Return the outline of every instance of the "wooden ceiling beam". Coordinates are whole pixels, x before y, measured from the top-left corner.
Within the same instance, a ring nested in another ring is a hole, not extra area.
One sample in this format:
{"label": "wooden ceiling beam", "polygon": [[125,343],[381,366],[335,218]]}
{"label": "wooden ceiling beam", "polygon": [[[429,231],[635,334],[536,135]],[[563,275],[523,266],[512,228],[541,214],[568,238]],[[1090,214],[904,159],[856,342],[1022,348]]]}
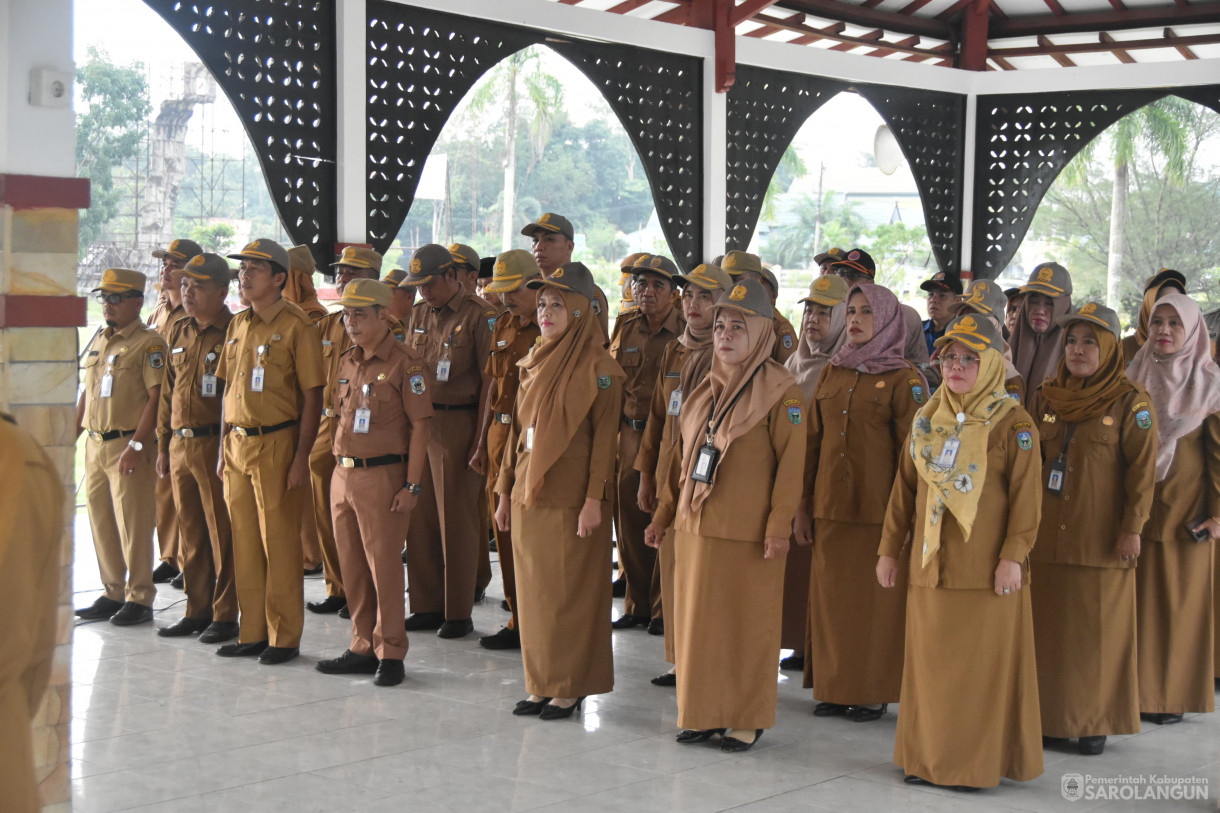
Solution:
{"label": "wooden ceiling beam", "polygon": [[[882,41],[879,45],[883,46],[868,52],[864,55],[878,57],[887,57],[899,51],[888,46],[888,42]],[[895,43],[901,47],[912,47],[918,45],[920,41],[920,37],[916,36],[912,36]]]}
{"label": "wooden ceiling beam", "polygon": [[1220,0],[1202,0],[1170,9],[1162,7],[1146,7],[1112,11],[1067,14],[1049,18],[1042,16],[1023,16],[991,21],[990,31],[991,39],[1026,36],[1049,35],[1065,33],[1090,33],[1102,30],[1110,31],[1160,27],[1170,25],[1212,24],[1220,22]]}
{"label": "wooden ceiling beam", "polygon": [[[874,47],[879,44],[876,39],[867,39],[863,37],[843,35],[847,24],[841,21],[824,28],[816,28],[807,24],[788,24],[786,19],[779,19],[765,15],[757,15],[751,20],[760,24],[772,26],[800,34],[813,35],[843,43],[850,43],[856,46],[865,46]],[[885,45],[897,52],[914,55],[921,54],[931,57],[944,57],[946,49],[952,51],[950,43],[933,49],[910,46],[901,46],[898,42]]]}
{"label": "wooden ceiling beam", "polygon": [[[875,42],[881,40],[884,34],[882,30],[879,29],[859,35],[857,39],[867,40]],[[830,48],[829,50],[836,51],[851,51],[861,46],[856,43],[843,42]]]}
{"label": "wooden ceiling beam", "polygon": [[733,8],[730,12],[730,19],[731,23],[734,27],[761,12],[776,4],[777,0],[745,0],[747,1]]}
{"label": "wooden ceiling beam", "polygon": [[782,0],[785,9],[804,12],[812,16],[830,20],[835,20],[871,29],[880,28],[890,32],[906,35],[918,34],[924,37],[950,41],[955,35],[954,28],[944,21],[897,12],[865,7],[835,0]]}
{"label": "wooden ceiling beam", "polygon": [[606,10],[610,13],[621,14],[626,14],[646,4],[651,0],[625,0]]}
{"label": "wooden ceiling beam", "polygon": [[[991,49],[988,56],[993,58],[997,55],[1008,58],[1048,55],[1062,55],[1113,51],[1115,46],[1101,42],[1089,43],[1055,44],[1041,36],[1038,47],[1019,47]],[[1118,41],[1122,49],[1127,51],[1163,48],[1176,48],[1183,46],[1220,44],[1220,34],[1208,34],[1171,38],[1167,37]]]}
{"label": "wooden ceiling beam", "polygon": [[[1128,64],[1133,64],[1137,62],[1128,52],[1120,47],[1115,47],[1112,52],[1121,63]],[[1113,45],[1118,42],[1111,35],[1105,32],[1099,32],[1099,41],[1105,43]]]}
{"label": "wooden ceiling beam", "polygon": [[[1179,53],[1187,60],[1197,60],[1199,57],[1188,47],[1175,44],[1174,46]],[[1166,28],[1163,33],[1166,38],[1172,41],[1176,41],[1180,37],[1170,28]]]}

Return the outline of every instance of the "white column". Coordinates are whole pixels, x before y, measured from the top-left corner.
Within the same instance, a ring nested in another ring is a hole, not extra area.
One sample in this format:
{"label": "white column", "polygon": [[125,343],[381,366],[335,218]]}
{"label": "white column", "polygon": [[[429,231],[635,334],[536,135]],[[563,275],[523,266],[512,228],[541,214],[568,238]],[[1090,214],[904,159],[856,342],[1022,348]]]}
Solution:
{"label": "white column", "polygon": [[0,172],[60,177],[75,177],[75,118],[72,106],[35,106],[29,102],[31,70],[37,68],[49,69],[70,78],[74,73],[72,42],[73,0],[0,0],[0,109]]}
{"label": "white column", "polygon": [[703,260],[708,261],[725,252],[727,186],[726,182],[727,132],[727,94],[716,92],[715,59],[714,53],[704,57],[702,82],[703,106]]}
{"label": "white column", "polygon": [[972,248],[973,210],[975,194],[975,165],[978,95],[973,92],[966,94],[966,108],[963,137],[964,141],[962,155],[963,166],[961,227],[960,268],[977,273],[979,269],[972,268]]}
{"label": "white column", "polygon": [[338,129],[336,178],[337,182],[337,222],[338,238],[341,242],[362,243],[367,241],[366,216],[367,200],[365,162],[367,149],[366,72],[367,13],[365,0],[336,0],[336,68]]}

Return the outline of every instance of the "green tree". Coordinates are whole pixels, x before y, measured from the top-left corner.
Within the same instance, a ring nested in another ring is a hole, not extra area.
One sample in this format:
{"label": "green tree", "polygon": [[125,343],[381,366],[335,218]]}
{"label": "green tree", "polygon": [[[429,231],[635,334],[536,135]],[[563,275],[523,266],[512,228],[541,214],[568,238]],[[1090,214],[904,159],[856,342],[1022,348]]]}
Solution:
{"label": "green tree", "polygon": [[[859,245],[866,230],[865,222],[857,212],[854,204],[842,200],[840,195],[831,190],[826,190],[820,208],[814,195],[804,194],[793,204],[792,213],[796,220],[777,225],[768,234],[763,242],[762,253],[768,260],[785,267],[802,267],[810,264],[824,245],[849,246]],[[821,242],[817,242],[819,215],[821,220]]]}
{"label": "green tree", "polygon": [[196,240],[205,251],[219,254],[228,251],[232,246],[235,230],[228,224],[222,223],[211,225],[200,225],[194,228],[191,233],[191,239]]}
{"label": "green tree", "polygon": [[76,78],[81,94],[83,111],[77,114],[76,155],[76,173],[91,180],[91,204],[80,219],[80,250],[83,257],[90,244],[100,238],[107,225],[118,213],[123,192],[115,187],[113,171],[124,162],[135,157],[146,134],[151,105],[143,67],[140,63],[125,67],[113,64],[105,53],[90,46],[86,63],[78,69]]}

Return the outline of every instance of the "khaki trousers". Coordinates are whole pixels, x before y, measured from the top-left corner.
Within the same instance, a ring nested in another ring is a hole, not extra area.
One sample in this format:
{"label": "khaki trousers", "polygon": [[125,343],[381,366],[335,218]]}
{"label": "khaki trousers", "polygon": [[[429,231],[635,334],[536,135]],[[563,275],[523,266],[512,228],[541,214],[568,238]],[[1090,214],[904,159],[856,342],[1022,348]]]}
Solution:
{"label": "khaki trousers", "polygon": [[155,518],[156,533],[160,560],[173,564],[181,569],[180,532],[177,510],[171,484],[167,478],[157,478],[155,488],[156,507]]}
{"label": "khaki trousers", "polygon": [[119,474],[118,461],[130,438],[117,438],[109,441],[86,440],[86,494],[89,516],[100,573],[107,598],[116,601],[127,601],[152,606],[156,593],[152,578],[152,541],[156,509],[155,498],[156,476],[154,464],[156,451],[155,442],[146,444],[134,473],[127,475]]}
{"label": "khaki trousers", "polygon": [[634,461],[639,449],[642,433],[624,424],[620,427],[616,482],[616,533],[620,566],[626,578],[625,614],[653,618],[662,616],[662,600],[656,550],[644,544],[644,531],[651,519],[650,514],[639,509],[638,504],[639,472],[634,469]]}
{"label": "khaki trousers", "polygon": [[406,463],[370,468],[336,469],[331,486],[331,504],[337,551],[346,581],[348,605],[352,623],[351,651],[363,655],[375,654],[378,659],[402,660],[408,652],[408,641],[405,629],[404,573],[401,558],[402,544],[410,524],[411,514],[390,511],[390,506],[406,477]]}
{"label": "khaki trousers", "polygon": [[314,524],[324,570],[327,596],[344,596],[344,590],[340,558],[337,552],[335,533],[332,520],[331,501],[332,479],[336,466],[333,448],[335,427],[334,419],[323,416],[309,460],[312,497],[312,517],[305,520]]}
{"label": "khaki trousers", "polygon": [[268,640],[271,646],[290,648],[299,646],[303,624],[303,589],[300,526],[307,493],[307,488],[287,489],[287,475],[297,446],[299,430],[294,427],[264,435],[247,437],[231,431],[224,440],[224,489],[232,524],[235,576],[241,619],[240,644]]}
{"label": "khaki trousers", "polygon": [[187,601],[185,618],[212,617],[215,621],[238,621],[238,604],[235,584],[231,525],[221,480],[216,474],[220,445],[220,437],[185,438],[171,437],[169,448],[170,476],[178,517],[181,564]]}
{"label": "khaki trousers", "polygon": [[[495,536],[505,598],[509,605],[511,616],[507,625],[508,629],[518,629],[517,601],[514,556],[511,531],[500,531],[493,522],[492,531]],[[498,504],[499,496],[494,491],[494,486],[498,477],[510,426],[496,421],[489,428],[487,442],[489,457],[487,484],[487,496],[492,514]]]}

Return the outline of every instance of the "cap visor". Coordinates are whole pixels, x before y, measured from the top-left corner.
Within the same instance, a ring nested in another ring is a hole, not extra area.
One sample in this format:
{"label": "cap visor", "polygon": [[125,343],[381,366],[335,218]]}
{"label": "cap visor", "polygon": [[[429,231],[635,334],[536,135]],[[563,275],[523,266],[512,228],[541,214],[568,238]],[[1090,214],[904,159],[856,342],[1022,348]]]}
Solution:
{"label": "cap visor", "polygon": [[522,283],[521,279],[520,280],[508,281],[492,282],[485,286],[484,290],[493,293],[499,293],[510,292],[519,288]]}
{"label": "cap visor", "polygon": [[804,303],[811,303],[829,307],[833,307],[843,303],[846,300],[841,300],[830,298],[815,296],[807,296],[797,301]]}

